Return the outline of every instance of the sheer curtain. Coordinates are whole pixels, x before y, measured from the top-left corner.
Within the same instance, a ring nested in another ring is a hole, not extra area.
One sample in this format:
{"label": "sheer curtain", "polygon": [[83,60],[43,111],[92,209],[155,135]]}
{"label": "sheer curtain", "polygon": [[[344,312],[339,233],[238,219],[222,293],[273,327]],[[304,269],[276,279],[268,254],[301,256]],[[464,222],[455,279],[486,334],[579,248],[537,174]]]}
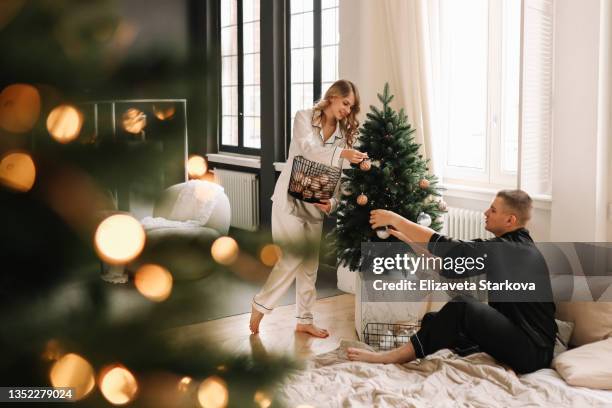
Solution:
{"label": "sheer curtain", "polygon": [[412,125],[417,129],[415,133],[416,141],[422,144],[422,155],[431,160],[430,171],[441,177],[444,143],[436,143],[436,110],[439,105],[439,91],[435,85],[440,80],[440,26],[439,22],[440,5],[439,0],[384,0],[379,3],[383,9],[384,27],[389,46],[389,61],[392,77],[390,81],[396,97],[396,106],[405,108]]}

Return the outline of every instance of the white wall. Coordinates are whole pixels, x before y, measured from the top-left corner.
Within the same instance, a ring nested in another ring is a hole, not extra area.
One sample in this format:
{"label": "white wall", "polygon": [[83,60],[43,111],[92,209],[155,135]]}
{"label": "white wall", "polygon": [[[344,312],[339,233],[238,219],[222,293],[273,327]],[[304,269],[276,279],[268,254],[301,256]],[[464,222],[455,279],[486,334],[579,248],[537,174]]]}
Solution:
{"label": "white wall", "polygon": [[[608,163],[612,153],[611,133],[612,100],[610,59],[612,14],[610,0],[557,0],[555,14],[555,63],[553,133],[554,142],[552,167],[553,189],[553,204],[537,203],[530,227],[535,239],[542,241],[587,241],[612,240],[612,223],[606,217],[608,202],[612,202],[612,163]],[[393,71],[389,65],[387,34],[382,30],[366,37],[360,28],[374,25],[384,27],[384,18],[379,2],[364,0],[340,0],[340,76],[355,81],[362,95],[362,112],[367,111],[370,104],[377,104],[376,93],[380,91],[387,80],[393,88]],[[487,198],[480,194],[477,198],[466,193],[467,198],[447,197],[449,205],[482,210],[488,205]]]}
{"label": "white wall", "polygon": [[607,95],[607,89],[602,88],[608,73],[601,54],[601,34],[600,13],[604,0],[561,0],[556,2],[555,21],[555,38],[553,138],[553,200],[551,214],[551,241],[596,241],[605,240],[607,189],[607,146],[608,131],[602,116],[601,103]]}

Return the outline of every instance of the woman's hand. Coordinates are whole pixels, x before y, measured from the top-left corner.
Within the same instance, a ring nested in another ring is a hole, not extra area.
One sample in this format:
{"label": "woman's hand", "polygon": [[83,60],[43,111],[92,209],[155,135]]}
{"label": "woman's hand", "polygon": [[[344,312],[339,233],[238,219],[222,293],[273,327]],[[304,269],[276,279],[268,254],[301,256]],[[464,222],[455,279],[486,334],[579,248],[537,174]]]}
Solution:
{"label": "woman's hand", "polygon": [[357,164],[364,160],[368,158],[368,157],[367,153],[363,153],[357,150],[353,149],[343,149],[342,153],[339,156],[348,160],[353,164]]}
{"label": "woman's hand", "polygon": [[397,214],[391,211],[378,209],[370,211],[370,223],[373,230],[380,227],[392,226],[396,227],[397,221],[402,218]]}
{"label": "woman's hand", "polygon": [[321,198],[320,203],[313,203],[316,207],[328,215],[331,210],[331,204],[330,200],[326,199],[322,199]]}

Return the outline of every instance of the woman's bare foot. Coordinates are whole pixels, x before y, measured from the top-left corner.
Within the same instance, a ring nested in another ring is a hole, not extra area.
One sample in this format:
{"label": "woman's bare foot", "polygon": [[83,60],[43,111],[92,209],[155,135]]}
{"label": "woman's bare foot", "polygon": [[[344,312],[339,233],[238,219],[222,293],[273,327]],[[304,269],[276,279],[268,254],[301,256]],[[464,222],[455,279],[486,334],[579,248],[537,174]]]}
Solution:
{"label": "woman's bare foot", "polygon": [[253,334],[257,334],[259,331],[259,327],[260,323],[264,316],[264,314],[252,307],[252,311],[251,314],[249,327],[251,331]]}
{"label": "woman's bare foot", "polygon": [[329,336],[329,332],[326,330],[318,327],[313,324],[299,324],[299,322],[296,326],[296,332],[303,332],[312,335],[312,336],[321,338],[325,338]]}

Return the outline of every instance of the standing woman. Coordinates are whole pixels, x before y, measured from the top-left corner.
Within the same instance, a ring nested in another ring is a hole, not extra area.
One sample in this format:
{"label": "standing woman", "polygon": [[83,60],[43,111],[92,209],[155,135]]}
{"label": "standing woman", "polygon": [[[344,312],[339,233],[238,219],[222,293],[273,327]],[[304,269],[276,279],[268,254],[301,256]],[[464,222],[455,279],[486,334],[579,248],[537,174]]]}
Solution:
{"label": "standing woman", "polygon": [[277,181],[272,199],[272,234],[274,242],[280,245],[293,246],[306,242],[311,243],[316,242],[315,249],[306,256],[294,253],[289,250],[285,251],[272,270],[262,289],[253,299],[250,327],[252,333],[258,333],[261,320],[265,314],[269,314],[296,279],[296,302],[297,320],[296,331],[305,332],[317,337],[326,337],[330,334],[324,329],[314,326],[312,309],[316,300],[315,284],[318,267],[318,243],[320,242],[324,215],[328,215],[336,209],[339,189],[336,189],[336,197],[313,204],[293,199],[288,193],[288,189],[294,157],[302,155],[309,160],[336,167],[341,168],[345,158],[352,163],[360,163],[368,155],[352,148],[358,131],[359,123],[356,116],[360,109],[359,93],[355,85],[347,80],[338,80],[328,89],[323,98],[312,108],[296,112],[293,126],[293,136],[290,146],[288,159]]}

